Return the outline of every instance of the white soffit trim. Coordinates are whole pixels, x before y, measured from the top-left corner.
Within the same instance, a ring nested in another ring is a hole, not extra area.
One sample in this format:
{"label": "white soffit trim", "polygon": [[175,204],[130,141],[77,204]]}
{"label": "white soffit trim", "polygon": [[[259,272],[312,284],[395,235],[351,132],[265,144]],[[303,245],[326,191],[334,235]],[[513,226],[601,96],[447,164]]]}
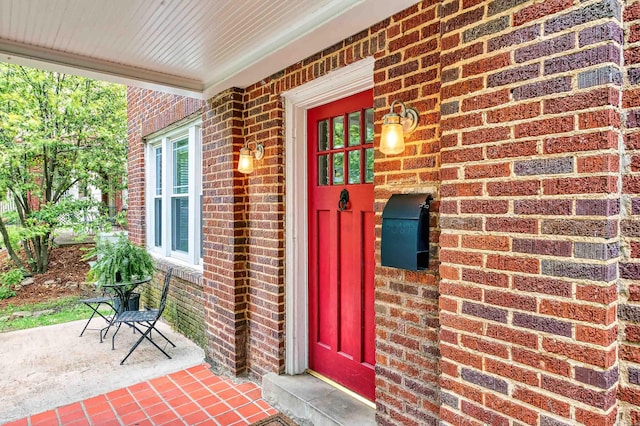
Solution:
{"label": "white soffit trim", "polygon": [[49,49],[16,43],[6,40],[0,40],[0,61],[56,72],[60,72],[120,84],[165,92],[177,95],[186,96],[198,99],[203,99],[203,87],[201,82],[190,79],[106,61],[99,60]]}
{"label": "white soffit trim", "polygon": [[286,314],[285,333],[285,374],[300,374],[308,368],[308,216],[308,200],[307,147],[306,138],[307,128],[306,113],[308,109],[358,93],[373,87],[374,57],[368,57],[351,65],[331,72],[324,76],[281,94],[285,101],[285,281],[286,291],[285,310]]}
{"label": "white soffit trim", "polygon": [[248,64],[243,69],[236,69],[228,75],[217,81],[205,83],[205,98],[211,97],[218,93],[231,87],[246,87],[260,80],[323,50],[378,23],[399,12],[417,3],[416,0],[367,0],[359,2],[331,20],[311,29],[299,37],[290,41],[271,51],[263,51],[259,58]]}

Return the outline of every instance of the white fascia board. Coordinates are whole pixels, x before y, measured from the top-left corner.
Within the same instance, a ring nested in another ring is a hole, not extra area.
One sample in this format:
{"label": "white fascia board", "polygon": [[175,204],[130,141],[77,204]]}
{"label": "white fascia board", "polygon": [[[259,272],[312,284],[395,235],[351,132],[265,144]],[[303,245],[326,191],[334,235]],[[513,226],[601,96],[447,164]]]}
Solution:
{"label": "white fascia board", "polygon": [[301,36],[276,50],[269,52],[263,52],[259,59],[242,69],[233,71],[217,80],[206,85],[204,94],[207,99],[231,87],[237,87],[244,88],[254,83],[327,48],[374,25],[379,22],[417,3],[416,0],[366,0],[356,4],[331,20],[311,29]]}
{"label": "white fascia board", "polygon": [[131,86],[161,91],[177,95],[186,96],[203,100],[202,83],[198,81],[111,62],[104,61],[39,47],[27,45],[6,40],[0,40],[0,61],[52,71],[64,73]]}

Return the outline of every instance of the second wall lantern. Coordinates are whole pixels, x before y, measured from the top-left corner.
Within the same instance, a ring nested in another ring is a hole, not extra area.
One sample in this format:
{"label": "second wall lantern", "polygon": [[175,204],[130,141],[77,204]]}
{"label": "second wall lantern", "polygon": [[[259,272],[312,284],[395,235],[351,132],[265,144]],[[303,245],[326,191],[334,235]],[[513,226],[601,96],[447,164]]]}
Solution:
{"label": "second wall lantern", "polygon": [[[254,158],[257,160],[261,160],[264,156],[264,149],[263,145],[253,141],[251,142],[246,142],[243,148],[241,148],[239,153],[238,170],[240,172],[246,174],[252,173],[254,170]],[[255,145],[255,149],[252,150],[250,147],[251,143]]]}
{"label": "second wall lantern", "polygon": [[[404,140],[404,134],[410,135],[415,130],[418,124],[419,118],[417,110],[405,106],[403,102],[396,100],[391,103],[390,112],[383,117],[383,123],[381,132],[380,147],[381,152],[388,155],[393,155],[402,153],[405,149]],[[401,110],[399,114],[394,112],[394,107],[397,102],[401,106]]]}

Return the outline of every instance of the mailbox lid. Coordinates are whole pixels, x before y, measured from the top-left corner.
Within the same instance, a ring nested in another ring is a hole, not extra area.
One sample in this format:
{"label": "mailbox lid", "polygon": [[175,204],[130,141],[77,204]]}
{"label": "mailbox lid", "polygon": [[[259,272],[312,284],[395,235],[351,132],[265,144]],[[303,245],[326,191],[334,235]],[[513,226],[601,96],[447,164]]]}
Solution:
{"label": "mailbox lid", "polygon": [[428,194],[393,194],[387,203],[383,211],[382,216],[383,219],[413,219],[418,220],[423,212],[422,211],[421,204],[426,202],[432,197]]}

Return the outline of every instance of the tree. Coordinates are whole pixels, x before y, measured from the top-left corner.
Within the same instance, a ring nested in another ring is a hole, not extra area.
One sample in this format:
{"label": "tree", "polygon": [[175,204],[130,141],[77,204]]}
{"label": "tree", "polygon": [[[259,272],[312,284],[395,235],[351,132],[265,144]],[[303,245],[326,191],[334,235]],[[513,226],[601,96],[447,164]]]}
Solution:
{"label": "tree", "polygon": [[[20,267],[35,274],[47,271],[50,250],[55,233],[64,220],[73,222],[87,206],[68,197],[68,191],[75,185],[86,188],[89,184],[110,195],[126,186],[126,90],[124,86],[63,74],[8,64],[0,64],[0,200],[10,196],[15,202],[18,214],[0,218],[0,232],[11,259]],[[8,226],[11,221],[16,223],[14,236]],[[19,255],[20,248],[24,255],[25,261]]]}

